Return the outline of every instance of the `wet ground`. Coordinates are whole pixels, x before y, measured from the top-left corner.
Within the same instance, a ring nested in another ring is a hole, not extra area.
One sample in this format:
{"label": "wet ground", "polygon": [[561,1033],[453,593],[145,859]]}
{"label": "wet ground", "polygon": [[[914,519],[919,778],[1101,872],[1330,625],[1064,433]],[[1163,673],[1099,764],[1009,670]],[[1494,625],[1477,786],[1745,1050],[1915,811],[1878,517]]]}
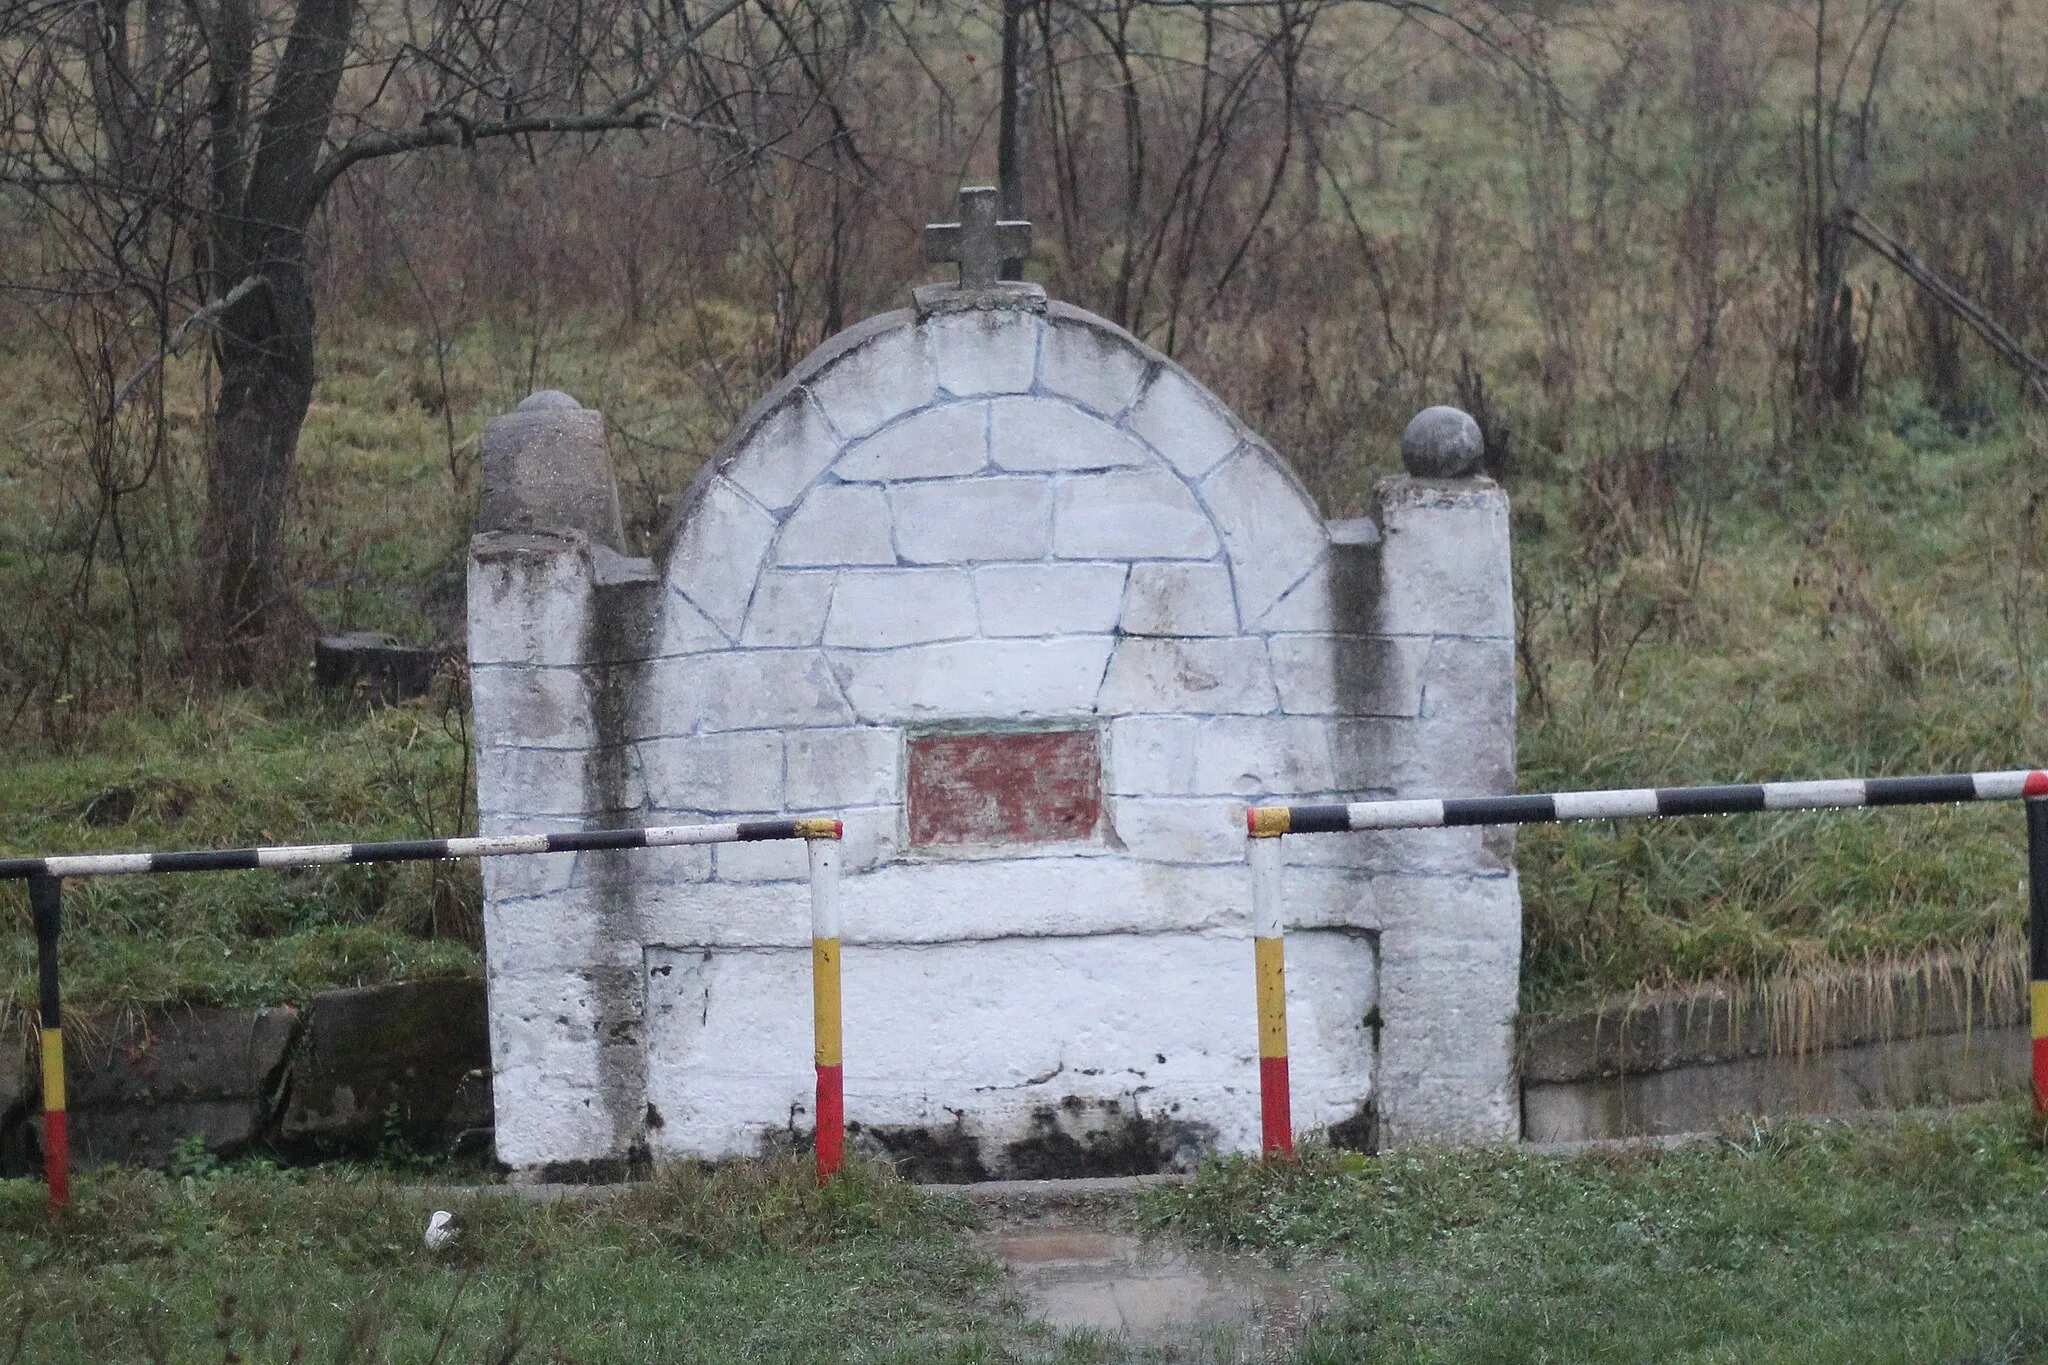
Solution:
{"label": "wet ground", "polygon": [[1030,1314],[1058,1331],[1086,1333],[1144,1349],[1148,1358],[1196,1361],[1258,1361],[1285,1350],[1329,1297],[1331,1280],[1324,1268],[1311,1266],[1282,1270],[1248,1256],[1231,1257],[1190,1250],[1159,1239],[1143,1239],[1112,1210],[1062,1208],[1034,1215],[998,1214],[976,1241],[1002,1264]]}

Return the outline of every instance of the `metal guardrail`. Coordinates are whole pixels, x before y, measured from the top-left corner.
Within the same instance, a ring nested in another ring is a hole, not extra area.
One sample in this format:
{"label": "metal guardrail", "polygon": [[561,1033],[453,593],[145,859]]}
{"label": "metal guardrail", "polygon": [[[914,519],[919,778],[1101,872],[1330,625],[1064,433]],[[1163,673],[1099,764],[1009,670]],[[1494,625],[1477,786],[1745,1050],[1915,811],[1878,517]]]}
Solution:
{"label": "metal guardrail", "polygon": [[1983,773],[1375,801],[1341,804],[1253,806],[1246,811],[1253,885],[1253,919],[1259,1004],[1263,1149],[1268,1156],[1291,1156],[1292,1136],[1288,1075],[1281,912],[1281,838],[1291,835],[1523,824],[1602,819],[1649,818],[2015,800],[2026,801],[2030,903],[2030,998],[2033,1091],[2036,1113],[2048,1117],[2048,771],[2016,770]]}
{"label": "metal guardrail", "polygon": [[63,878],[289,868],[335,864],[425,861],[796,839],[808,844],[812,931],[817,1170],[823,1182],[843,1165],[844,1112],[840,1006],[839,844],[844,824],[833,817],[783,820],[372,843],[297,845],[157,853],[147,852],[0,859],[0,879],[27,880],[37,941],[44,1115],[43,1156],[51,1210],[60,1211],[68,1204],[70,1167],[59,961]]}

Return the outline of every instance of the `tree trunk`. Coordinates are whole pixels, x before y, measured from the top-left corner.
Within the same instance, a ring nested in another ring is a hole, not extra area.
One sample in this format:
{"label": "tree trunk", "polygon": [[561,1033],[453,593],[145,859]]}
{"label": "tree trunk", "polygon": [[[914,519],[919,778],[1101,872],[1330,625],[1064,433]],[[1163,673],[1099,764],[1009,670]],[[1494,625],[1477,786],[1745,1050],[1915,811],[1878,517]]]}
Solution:
{"label": "tree trunk", "polygon": [[311,400],[314,378],[314,309],[303,261],[270,261],[264,267],[268,288],[258,289],[224,316],[216,349],[221,384],[215,404],[207,470],[207,505],[201,545],[215,623],[209,635],[219,651],[218,666],[228,680],[244,684],[254,679],[264,638],[275,627],[285,591],[281,568],[282,531],[298,437]]}

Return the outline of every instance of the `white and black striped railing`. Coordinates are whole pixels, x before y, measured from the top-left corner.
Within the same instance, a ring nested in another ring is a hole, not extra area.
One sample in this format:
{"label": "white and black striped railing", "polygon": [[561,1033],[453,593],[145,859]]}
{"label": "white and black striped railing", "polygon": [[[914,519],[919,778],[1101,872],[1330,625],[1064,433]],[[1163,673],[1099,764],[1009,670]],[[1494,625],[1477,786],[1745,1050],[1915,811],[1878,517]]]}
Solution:
{"label": "white and black striped railing", "polygon": [[59,966],[63,879],[119,875],[276,869],[337,864],[424,861],[800,839],[808,842],[813,938],[832,944],[829,975],[813,971],[825,984],[813,1013],[822,1035],[829,1028],[835,1065],[819,1068],[820,1119],[816,1136],[821,1180],[839,1169],[844,1133],[824,1120],[828,1098],[844,1125],[838,1075],[838,844],[844,824],[835,818],[809,817],[694,825],[363,843],[292,845],[230,849],[0,858],[0,880],[26,880],[37,941],[43,1099],[42,1151],[52,1211],[65,1208],[69,1191],[68,1122]]}
{"label": "white and black striped railing", "polygon": [[1286,1072],[1284,979],[1281,966],[1281,844],[1284,836],[1436,828],[2025,800],[2028,848],[2029,962],[2033,1092],[2036,1114],[2048,1122],[2048,771],[2014,770],[1982,773],[1377,801],[1342,804],[1252,806],[1247,810],[1255,940],[1261,945],[1262,1091],[1269,1154],[1292,1151]]}
{"label": "white and black striped railing", "polygon": [[0,858],[0,880],[42,876],[69,878],[158,873],[275,869],[337,864],[424,861],[793,839],[840,838],[841,822],[827,817],[696,825],[345,844],[293,845],[234,849],[69,855],[29,858]]}
{"label": "white and black striped railing", "polygon": [[1249,830],[1254,837],[1333,832],[1543,823],[1584,820],[1709,815],[2010,800],[2048,795],[2048,772],[2019,770],[1983,773],[1550,793],[1544,794],[1374,801],[1345,804],[1251,807],[1246,814]]}

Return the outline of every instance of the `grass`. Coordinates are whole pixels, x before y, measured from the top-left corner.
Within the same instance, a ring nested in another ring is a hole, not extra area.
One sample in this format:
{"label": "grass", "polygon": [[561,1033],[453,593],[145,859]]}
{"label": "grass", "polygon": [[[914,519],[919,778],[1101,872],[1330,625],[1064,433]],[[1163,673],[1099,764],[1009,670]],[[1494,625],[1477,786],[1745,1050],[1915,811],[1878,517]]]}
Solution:
{"label": "grass", "polygon": [[[1602,559],[1593,548],[1611,533],[1572,525],[1573,506],[1538,486],[1519,489],[1526,531],[1518,537],[1525,638],[1519,784],[1528,791],[2012,768],[2043,763],[2039,534],[2032,517],[2048,429],[2024,419],[1937,450],[1917,449],[1889,431],[1885,410],[1826,477],[1737,490],[1714,507],[1717,527],[1704,552],[1688,559],[1665,536],[1644,534]],[[1644,985],[1793,974],[1820,963],[1883,963],[1951,949],[2008,951],[2024,922],[2024,831],[2018,806],[1964,807],[1533,827],[1520,832],[1518,857],[1526,915],[1525,1004],[1539,1014]]]}
{"label": "grass", "polygon": [[1888,1128],[1759,1126],[1711,1144],[1559,1158],[1504,1149],[1470,1152],[1417,1151],[1370,1159],[1317,1151],[1291,1169],[1235,1160],[1210,1163],[1191,1187],[1149,1194],[1145,1212],[1153,1228],[1213,1245],[1285,1257],[1332,1257],[1346,1272],[1333,1305],[1299,1349],[1301,1362],[1999,1362],[2048,1359],[2048,1159],[2016,1106],[1937,1119],[1907,1118]]}
{"label": "grass", "polygon": [[[81,1179],[67,1217],[49,1220],[39,1183],[0,1182],[0,1362],[201,1361],[676,1361],[1129,1362],[1178,1358],[1028,1324],[968,1235],[980,1215],[863,1166],[821,1192],[802,1161],[672,1168],[651,1184],[604,1203],[535,1205],[488,1189],[451,1203],[375,1171],[336,1166],[293,1173],[250,1164],[183,1178],[116,1170]],[[1505,1149],[1404,1152],[1372,1159],[1312,1149],[1295,1167],[1212,1160],[1189,1187],[1146,1192],[1136,1212],[1153,1234],[1248,1256],[1302,1264],[1335,1286],[1326,1309],[1263,1358],[1278,1362],[1798,1361],[2001,1362],[2048,1358],[2048,1158],[2019,1107],[1867,1127],[1761,1126],[1683,1149],[1552,1157]],[[435,1202],[457,1209],[459,1238],[445,1253],[426,1251],[420,1233]]]}
{"label": "grass", "polygon": [[[7,811],[5,849],[38,852],[197,847],[421,837],[464,823],[469,775],[461,713],[432,701],[365,712],[316,698],[278,699],[242,695],[194,703],[165,716],[127,711],[100,726],[91,745],[70,753],[18,752],[0,767],[0,808]],[[473,864],[401,864],[227,874],[89,879],[67,883],[64,976],[67,1005],[86,1013],[177,1002],[231,1004],[299,1002],[323,987],[475,973],[479,967],[472,947],[481,892]],[[36,960],[23,882],[0,886],[0,1013],[34,1003]]]}
{"label": "grass", "polygon": [[382,1175],[333,1167],[308,1175],[251,1168],[182,1181],[147,1173],[109,1173],[81,1181],[70,1215],[52,1226],[38,1185],[0,1183],[0,1361],[314,1361],[960,1361],[1017,1358],[998,1351],[1003,1338],[1028,1336],[1000,1310],[992,1266],[965,1252],[959,1215],[870,1170],[855,1170],[823,1192],[802,1163],[674,1170],[658,1183],[602,1205],[534,1205],[503,1193],[458,1201],[458,1240],[442,1255],[426,1250],[421,1236],[432,1201]]}

